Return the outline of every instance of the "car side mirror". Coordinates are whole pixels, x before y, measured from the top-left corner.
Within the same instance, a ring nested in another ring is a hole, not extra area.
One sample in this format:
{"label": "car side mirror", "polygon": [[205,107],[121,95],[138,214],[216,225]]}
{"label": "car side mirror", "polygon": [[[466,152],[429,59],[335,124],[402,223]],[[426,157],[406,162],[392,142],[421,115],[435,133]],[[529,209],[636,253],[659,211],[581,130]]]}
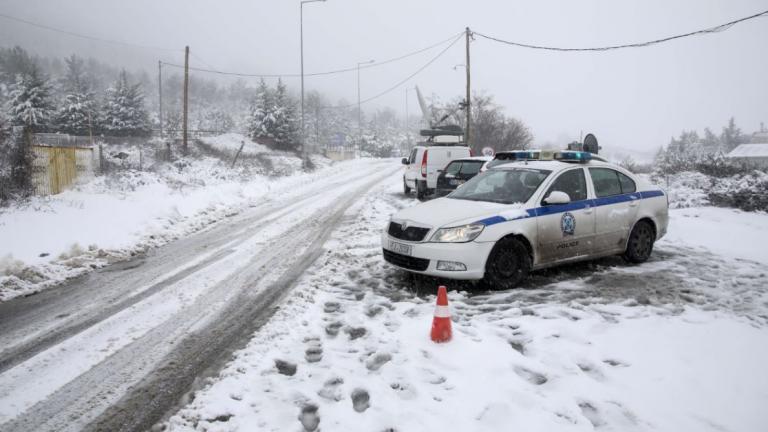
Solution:
{"label": "car side mirror", "polygon": [[567,204],[571,201],[569,196],[567,193],[559,191],[554,191],[544,200],[544,204],[551,205],[563,204]]}
{"label": "car side mirror", "polygon": [[409,161],[408,158],[402,158],[401,163],[404,165],[409,165]]}

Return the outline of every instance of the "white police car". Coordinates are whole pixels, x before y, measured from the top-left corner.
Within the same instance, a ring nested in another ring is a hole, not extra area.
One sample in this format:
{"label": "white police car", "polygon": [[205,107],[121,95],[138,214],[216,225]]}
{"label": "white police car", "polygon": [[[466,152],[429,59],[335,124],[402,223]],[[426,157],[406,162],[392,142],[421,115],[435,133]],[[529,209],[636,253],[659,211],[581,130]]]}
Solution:
{"label": "white police car", "polygon": [[630,262],[641,263],[649,258],[655,241],[665,235],[668,223],[668,201],[664,192],[617,166],[593,159],[591,153],[572,151],[522,151],[516,153],[513,160],[478,175],[447,196],[402,210],[392,216],[382,235],[383,254],[386,261],[408,271],[447,278],[473,280],[485,279],[495,288],[504,289],[516,286],[531,271],[564,263],[621,254]]}

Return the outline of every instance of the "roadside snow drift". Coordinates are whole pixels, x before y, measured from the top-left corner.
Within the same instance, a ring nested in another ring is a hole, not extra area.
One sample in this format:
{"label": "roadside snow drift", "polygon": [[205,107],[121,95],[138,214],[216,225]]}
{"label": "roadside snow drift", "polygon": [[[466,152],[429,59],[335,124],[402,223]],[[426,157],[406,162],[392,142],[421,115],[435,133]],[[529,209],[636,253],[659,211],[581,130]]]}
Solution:
{"label": "roadside snow drift", "polygon": [[[12,207],[0,211],[0,302],[35,292],[102,266],[129,258],[148,249],[200,230],[221,219],[238,213],[251,204],[270,199],[271,194],[292,194],[301,187],[333,172],[334,168],[323,162],[324,167],[310,174],[291,170],[294,175],[279,177],[254,173],[246,167],[233,170],[220,159],[204,157],[196,160],[183,160],[162,167],[156,172],[126,171],[96,178],[85,184],[51,197],[35,197],[20,207]],[[290,164],[300,167],[301,160],[283,155],[270,155],[276,158],[291,159]],[[286,163],[278,168],[285,171],[290,166]],[[362,162],[350,160],[347,165]]]}

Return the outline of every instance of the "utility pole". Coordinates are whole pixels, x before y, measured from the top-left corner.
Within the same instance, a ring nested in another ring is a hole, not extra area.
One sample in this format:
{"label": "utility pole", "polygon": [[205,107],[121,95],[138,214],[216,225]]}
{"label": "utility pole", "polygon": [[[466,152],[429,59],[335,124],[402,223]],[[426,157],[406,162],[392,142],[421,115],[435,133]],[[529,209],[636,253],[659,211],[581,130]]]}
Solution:
{"label": "utility pole", "polygon": [[188,149],[188,130],[187,132],[188,124],[188,94],[189,72],[189,46],[185,46],[185,65],[184,78],[183,111],[183,151],[186,156]]}
{"label": "utility pole", "polygon": [[466,92],[466,121],[465,142],[471,147],[471,94],[470,63],[470,46],[471,32],[468,26],[466,29]]}
{"label": "utility pole", "polygon": [[358,116],[358,127],[359,141],[358,146],[362,145],[363,138],[362,137],[362,122],[361,99],[360,74],[360,66],[363,65],[370,64],[374,63],[374,59],[369,61],[357,63],[357,82]]}
{"label": "utility pole", "polygon": [[159,108],[159,117],[160,137],[161,141],[163,138],[163,115],[162,92],[162,62],[158,60],[158,86]]}
{"label": "utility pole", "polygon": [[300,55],[301,59],[300,63],[301,75],[301,116],[300,127],[301,145],[305,161],[307,158],[307,151],[305,141],[305,135],[304,94],[304,77],[303,32],[303,7],[305,3],[323,2],[327,0],[302,0],[300,3]]}

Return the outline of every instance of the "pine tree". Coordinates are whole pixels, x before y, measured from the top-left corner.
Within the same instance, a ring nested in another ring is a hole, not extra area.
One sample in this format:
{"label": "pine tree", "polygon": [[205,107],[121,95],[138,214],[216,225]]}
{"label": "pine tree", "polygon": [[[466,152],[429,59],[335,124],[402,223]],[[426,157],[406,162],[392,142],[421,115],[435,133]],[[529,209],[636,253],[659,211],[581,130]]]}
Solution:
{"label": "pine tree", "polygon": [[140,84],[132,85],[128,82],[126,71],[122,71],[117,81],[107,91],[103,112],[103,118],[101,123],[103,132],[116,136],[146,136],[151,132],[148,115],[144,105],[144,96]]}
{"label": "pine tree", "polygon": [[274,119],[274,96],[272,91],[262,78],[256,90],[256,94],[253,99],[250,106],[249,111],[247,134],[252,140],[257,141],[266,138],[270,140],[274,140]]}
{"label": "pine tree", "polygon": [[735,119],[731,117],[727,126],[723,128],[723,130],[720,139],[722,144],[725,148],[725,151],[732,151],[735,147],[748,141],[747,137],[742,134],[741,129],[737,127],[735,123]]}
{"label": "pine tree", "polygon": [[12,87],[8,104],[8,114],[13,124],[27,126],[34,132],[49,130],[54,111],[50,97],[51,89],[47,79],[42,73],[37,66],[33,64],[27,73],[17,75],[16,83]]}
{"label": "pine tree", "polygon": [[73,55],[65,60],[67,69],[62,85],[66,93],[63,104],[57,114],[57,124],[60,131],[76,135],[84,135],[88,133],[91,126],[96,123],[97,119],[94,96],[84,70],[84,61]]}
{"label": "pine tree", "polygon": [[299,143],[299,135],[295,105],[294,101],[290,97],[287,93],[286,86],[279,80],[276,88],[274,102],[274,130],[273,135],[278,149],[283,150],[297,150]]}

